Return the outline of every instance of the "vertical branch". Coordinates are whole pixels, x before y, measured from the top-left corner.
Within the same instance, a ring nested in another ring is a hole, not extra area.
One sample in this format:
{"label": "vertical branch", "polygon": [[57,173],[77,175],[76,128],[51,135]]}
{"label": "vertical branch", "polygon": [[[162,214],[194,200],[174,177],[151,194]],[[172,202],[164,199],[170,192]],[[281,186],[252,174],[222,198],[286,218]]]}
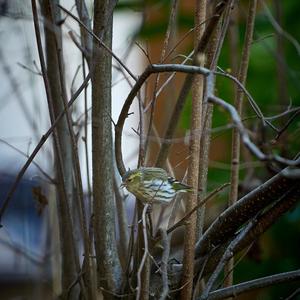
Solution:
{"label": "vertical branch", "polygon": [[228,35],[229,51],[230,55],[229,59],[230,61],[231,73],[235,76],[236,76],[238,71],[239,51],[239,29],[237,25],[238,19],[238,13],[237,8],[234,8],[232,12],[228,29]]}
{"label": "vertical branch", "polygon": [[[92,45],[92,37],[88,32],[86,29],[81,26],[80,27],[81,45],[88,55],[85,56],[86,60],[90,68],[91,65],[91,61]],[[91,30],[91,22],[86,5],[85,1],[83,0],[75,0],[77,10],[79,17],[81,21],[87,28]]]}
{"label": "vertical branch", "polygon": [[126,263],[128,244],[129,246],[128,227],[128,222],[126,212],[125,201],[125,197],[123,193],[122,194],[119,187],[120,183],[116,177],[117,171],[115,172],[114,181],[115,196],[116,202],[116,210],[118,222],[119,236],[119,244],[120,262],[122,266],[124,273],[126,269]]}
{"label": "vertical branch", "polygon": [[[88,109],[87,90],[87,86],[84,90],[84,137],[83,136],[85,154],[86,166],[87,185],[88,193],[88,197],[90,201],[90,210],[92,205],[91,202],[92,192],[90,176],[89,156],[88,145],[88,135],[89,137],[88,130]],[[82,53],[82,64],[83,76],[85,79],[86,75],[86,70],[84,58]]]}
{"label": "vertical branch", "polygon": [[[174,31],[175,27],[175,23],[177,10],[178,6],[178,0],[173,0],[172,2],[172,6],[167,29],[164,41],[159,63],[161,63],[165,60],[166,52],[169,46],[172,29]],[[153,92],[153,97],[151,100],[151,109],[149,123],[146,141],[145,144],[145,150],[146,152],[147,148],[149,141],[150,135],[152,128],[153,119],[156,100],[157,95],[156,94],[159,81],[160,77],[160,73],[159,72],[156,76],[155,81]]]}
{"label": "vertical branch", "polygon": [[136,300],[144,299],[149,298],[149,291],[144,289],[144,285],[142,282],[142,274],[144,267],[147,262],[147,259],[149,259],[148,254],[149,249],[148,246],[148,241],[147,228],[146,217],[147,209],[149,208],[149,204],[146,204],[143,209],[142,214],[142,232],[144,239],[144,251],[141,262],[138,269],[137,276],[137,289]]}
{"label": "vertical branch", "polygon": [[[92,287],[92,275],[90,261],[90,250],[89,235],[86,222],[87,220],[86,216],[83,192],[83,188],[82,184],[80,164],[79,160],[77,144],[72,124],[73,124],[71,114],[68,108],[68,104],[67,95],[65,84],[62,46],[61,35],[58,35],[58,31],[54,31],[55,38],[53,46],[57,56],[57,66],[59,74],[59,81],[61,89],[61,95],[64,109],[66,112],[66,118],[68,134],[70,138],[70,143],[69,147],[71,147],[73,169],[74,173],[74,177],[76,186],[76,195],[77,205],[76,210],[78,210],[79,218],[79,222],[83,239],[84,253],[85,258],[82,267],[84,275],[86,287],[88,291],[89,299],[95,299],[94,289]],[[51,7],[50,3],[46,0],[46,2],[49,8],[49,19],[53,25],[54,23],[54,11]],[[74,222],[75,227],[77,222]]]}
{"label": "vertical branch", "polygon": [[[179,1],[177,0],[171,0],[171,10],[168,22],[168,26],[166,31],[162,49],[159,64],[163,63],[166,57],[166,53],[170,46],[171,41],[174,34],[176,23],[176,18],[178,9],[178,5]],[[160,72],[155,77],[154,82],[153,95],[151,101],[151,108],[148,128],[146,140],[145,145],[145,151],[147,151],[148,146],[151,133],[152,131],[154,134],[154,136],[158,136],[158,134],[154,124],[153,123],[155,107],[157,96],[158,98],[157,90],[160,78]],[[160,226],[162,220],[164,216],[164,212],[166,211],[166,207],[160,207],[159,216],[157,220],[157,226]],[[170,171],[171,167],[169,160],[167,158],[166,163],[167,167]]]}
{"label": "vertical branch", "polygon": [[138,92],[139,116],[139,148],[138,163],[138,167],[144,166],[145,156],[145,144],[144,139],[145,141],[144,134],[145,131],[144,128],[145,123],[144,118],[144,111],[143,106],[144,108],[143,102],[140,91]]}
{"label": "vertical branch", "polygon": [[[136,250],[135,254],[133,258],[136,264],[136,268],[134,268],[134,274],[136,271],[137,277],[137,291],[136,300],[145,300],[149,299],[150,274],[150,261],[149,256],[145,254],[148,253],[148,239],[146,223],[145,224],[144,220],[138,224],[138,229],[136,241]],[[138,220],[143,219],[144,217],[145,208],[149,206],[147,205],[144,206],[137,198],[136,207],[137,216]],[[135,269],[138,268],[138,270]]]}
{"label": "vertical branch", "polygon": [[[151,263],[150,258],[148,254],[149,249],[148,248],[148,236],[150,236],[150,226],[148,226],[148,230],[147,232],[147,227],[143,227],[139,226],[139,230],[140,236],[137,238],[140,238],[139,246],[141,247],[140,250],[143,251],[144,249],[144,254],[141,261],[140,266],[142,266],[141,272],[141,276],[142,280],[140,287],[141,291],[141,296],[140,298],[136,297],[137,300],[148,300],[150,297],[150,283]],[[149,212],[148,216],[150,221],[151,216]],[[144,258],[145,256],[145,261],[143,262]],[[136,278],[139,278],[138,274]],[[137,275],[138,273],[139,275],[139,269],[138,271]],[[142,239],[139,237],[142,236]],[[138,212],[139,214],[139,209]]]}
{"label": "vertical branch", "polygon": [[[199,177],[198,189],[200,192],[200,196],[199,200],[203,199],[206,193],[209,159],[209,153],[211,137],[211,131],[213,111],[213,105],[204,100],[205,103],[203,109],[203,120],[201,140],[200,158]],[[221,49],[223,45],[229,22],[230,18],[231,8],[233,4],[234,0],[230,0],[223,18],[223,25],[221,26],[221,19],[220,19],[216,29],[213,34],[206,52],[206,64],[209,69],[213,71],[216,69],[218,60],[220,55]],[[197,235],[199,238],[202,234],[205,215],[205,204],[198,210],[197,225]]]}
{"label": "vertical branch", "polygon": [[[188,185],[192,187],[194,191],[198,191],[199,160],[200,154],[200,139],[199,132],[201,132],[202,118],[202,104],[204,85],[204,79],[202,75],[195,75],[192,87],[192,116],[191,131],[190,154],[188,174],[188,178],[187,179]],[[197,213],[193,213],[190,217],[185,229],[185,236],[187,237],[184,242],[184,256],[183,265],[182,284],[183,288],[181,291],[181,299],[191,299],[193,286],[194,266],[194,250],[196,238]],[[206,0],[200,1],[196,0],[195,25],[195,49],[204,33],[204,28],[199,25],[206,19]],[[197,193],[189,193],[186,209],[188,212],[197,205]],[[197,65],[202,66],[204,65],[204,53],[199,52],[196,58]]]}
{"label": "vertical branch", "polygon": [[[79,272],[79,265],[73,233],[72,219],[70,214],[69,197],[72,192],[72,181],[67,184],[67,179],[68,155],[63,147],[63,143],[66,139],[65,123],[65,119],[62,119],[54,131],[54,143],[56,166],[58,181],[57,189],[58,195],[58,208],[62,263],[62,280],[63,298],[68,294],[70,298],[76,297],[76,293],[74,289],[70,292],[69,288],[76,278],[76,271]],[[56,102],[61,101],[61,93],[60,86],[56,80],[59,75],[56,52],[54,51],[55,37],[53,33],[54,27],[49,28],[45,23],[45,41],[47,65],[47,70],[43,52],[38,19],[37,9],[35,0],[32,0],[32,7],[37,43],[42,72],[44,81],[48,104],[51,123],[53,124],[56,116],[62,111],[61,103],[59,104]],[[48,20],[50,20],[50,7],[43,2],[44,15],[49,25],[56,26]],[[82,287],[82,291],[86,296],[84,285],[81,279],[79,281]]]}
{"label": "vertical branch", "polygon": [[[170,140],[173,136],[178,123],[178,121],[184,106],[185,100],[190,90],[194,78],[194,74],[187,74],[184,82],[177,99],[176,104],[172,113],[168,127],[164,136],[164,141]],[[212,16],[195,50],[194,55],[193,63],[197,64],[197,58],[198,54],[204,53],[207,47],[209,41],[229,1],[230,0],[222,0],[224,1],[219,1],[216,5]],[[170,147],[170,143],[163,142],[157,157],[156,166],[163,167],[167,158]]]}
{"label": "vertical branch", "polygon": [[160,233],[162,238],[162,243],[163,251],[161,261],[161,265],[160,269],[161,269],[162,285],[162,289],[159,300],[160,299],[161,300],[167,299],[169,291],[168,272],[168,263],[170,252],[170,238],[167,233],[165,229],[160,229]]}
{"label": "vertical branch", "polygon": [[[111,55],[101,48],[95,40],[93,44],[92,69],[92,149],[93,181],[94,217],[95,249],[97,258],[97,282],[98,288],[102,287],[106,290],[116,292],[120,286],[120,265],[117,254],[115,231],[115,211],[113,191],[113,165],[111,115],[111,74],[112,70],[111,61]],[[112,12],[114,8],[114,1],[106,0],[94,0],[94,32],[97,36],[102,38],[103,42],[111,48],[112,42]],[[112,298],[111,294],[106,293],[105,298]]]}
{"label": "vertical branch", "polygon": [[[286,65],[284,53],[284,39],[283,35],[278,32],[277,31],[276,38],[277,48],[276,52],[277,56],[276,63],[277,70],[278,86],[278,102],[282,105],[287,106],[289,102],[288,96],[288,92],[287,87],[288,87],[286,75],[287,73],[285,66]],[[276,20],[280,27],[282,27],[283,16],[282,15],[282,2],[277,0],[274,0],[275,12]]]}
{"label": "vertical branch", "polygon": [[[245,85],[246,81],[247,74],[250,55],[251,43],[252,43],[255,20],[257,0],[252,0],[249,4],[248,16],[247,20],[245,37],[241,60],[239,69],[238,78],[242,85]],[[240,136],[238,131],[235,127],[233,130],[232,144],[231,181],[231,186],[229,198],[229,205],[233,204],[237,201],[238,197],[239,172],[240,152]],[[233,275],[232,270],[234,263],[233,257],[228,261],[225,271],[230,273],[225,281],[225,286],[232,285],[233,279]],[[240,116],[242,115],[242,106],[243,94],[242,90],[238,88],[236,91],[235,104],[237,111]]]}

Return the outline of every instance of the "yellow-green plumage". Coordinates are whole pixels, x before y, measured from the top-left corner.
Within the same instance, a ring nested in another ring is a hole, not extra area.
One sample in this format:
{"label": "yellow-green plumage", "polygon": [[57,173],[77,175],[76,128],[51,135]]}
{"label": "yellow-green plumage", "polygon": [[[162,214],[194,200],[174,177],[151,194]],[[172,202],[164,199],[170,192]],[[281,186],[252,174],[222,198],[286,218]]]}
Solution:
{"label": "yellow-green plumage", "polygon": [[189,192],[193,190],[190,187],[178,181],[173,178],[168,176],[167,172],[164,169],[151,167],[143,167],[126,172],[122,179],[122,186],[126,187],[128,191],[134,195],[140,200],[146,203],[168,203],[174,198],[177,193],[182,192]]}

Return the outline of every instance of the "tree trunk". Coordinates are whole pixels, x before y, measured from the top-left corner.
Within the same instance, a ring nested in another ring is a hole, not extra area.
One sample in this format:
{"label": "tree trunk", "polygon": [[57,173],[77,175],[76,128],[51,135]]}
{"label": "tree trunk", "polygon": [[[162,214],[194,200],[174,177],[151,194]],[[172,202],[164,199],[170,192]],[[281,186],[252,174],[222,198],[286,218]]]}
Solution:
{"label": "tree trunk", "polygon": [[[112,68],[111,55],[94,41],[93,47],[92,72],[92,144],[93,186],[94,208],[94,222],[95,248],[97,259],[97,286],[112,292],[116,292],[120,284],[120,266],[117,253],[115,234],[115,210],[113,188],[113,163],[112,140],[111,107],[111,74]],[[114,1],[95,0],[94,5],[94,32],[110,49],[112,42],[112,14],[114,6]],[[113,297],[108,293],[103,293],[106,299]]]}

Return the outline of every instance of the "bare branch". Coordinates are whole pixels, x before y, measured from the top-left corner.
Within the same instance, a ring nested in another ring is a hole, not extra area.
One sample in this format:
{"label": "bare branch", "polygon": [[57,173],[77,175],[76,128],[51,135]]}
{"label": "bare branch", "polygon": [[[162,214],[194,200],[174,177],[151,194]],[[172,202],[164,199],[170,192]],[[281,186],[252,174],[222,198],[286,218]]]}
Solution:
{"label": "bare branch", "polygon": [[264,183],[240,199],[232,206],[228,208],[223,212],[220,215],[209,227],[201,238],[197,243],[195,251],[196,251],[196,257],[201,256],[208,252],[212,245],[216,246],[227,240],[238,228],[264,208],[273,203],[285,195],[285,193],[298,184],[297,181],[285,178],[282,172],[274,176]]}
{"label": "bare branch", "polygon": [[[241,136],[242,141],[252,154],[262,161],[271,160],[285,165],[296,166],[300,163],[300,159],[294,160],[284,158],[278,155],[266,155],[252,142],[242,123],[239,115],[236,110],[232,105],[213,95],[214,83],[213,74],[225,76],[233,80],[241,87],[242,87],[245,93],[252,98],[251,96],[237,79],[230,75],[218,72],[214,72],[210,73],[210,70],[202,67],[191,66],[172,64],[159,65],[153,64],[154,65],[149,65],[141,75],[129,94],[124,104],[115,128],[115,151],[117,166],[121,176],[126,172],[122,156],[121,148],[122,138],[122,132],[124,124],[129,112],[129,109],[133,101],[141,87],[147,79],[152,73],[165,72],[179,72],[188,73],[189,75],[200,74],[210,77],[207,80],[208,98],[208,102],[217,104],[221,106],[230,113],[231,117]],[[258,107],[258,115],[262,115]],[[165,134],[165,141],[169,141]],[[164,142],[162,146],[166,144],[166,142]],[[262,121],[264,121],[263,116]]]}
{"label": "bare branch", "polygon": [[[194,263],[194,249],[196,241],[197,223],[197,213],[193,213],[189,215],[189,220],[186,224],[185,229],[185,235],[183,251],[183,268],[182,272],[181,285],[184,286],[180,293],[182,300],[186,299],[187,300],[192,298],[193,291]],[[200,75],[195,75],[192,84],[192,102],[191,125],[191,132],[200,131],[200,137],[202,134],[202,121],[203,113],[202,113],[204,89],[205,78]],[[200,42],[204,34],[205,29],[199,26],[206,18],[207,0],[196,1],[195,17],[194,17],[196,26],[194,42],[196,57],[194,57],[194,63],[199,66],[204,66],[205,60],[205,54],[201,52],[196,52],[196,47]],[[198,188],[199,169],[200,155],[200,143],[201,139],[191,139],[189,146],[190,154],[188,164],[187,184],[192,187],[196,191]],[[187,198],[186,209],[189,211],[199,203],[198,198],[198,193],[190,193]]]}
{"label": "bare branch", "polygon": [[[246,30],[240,65],[238,75],[238,79],[244,87],[245,85],[248,71],[248,67],[250,58],[250,52],[253,36],[255,20],[256,12],[257,0],[249,1],[248,15],[247,19]],[[239,131],[235,128],[233,128],[232,137],[231,170],[231,185],[228,202],[229,206],[233,204],[237,201],[238,197],[239,175],[240,153],[240,135]],[[235,106],[237,111],[240,116],[242,116],[243,106],[243,101],[244,95],[243,91],[236,86],[235,97]],[[225,268],[225,272],[228,272],[229,276],[225,279],[225,286],[230,286],[233,282],[233,273],[232,271],[234,263],[234,256],[228,262]]]}
{"label": "bare branch", "polygon": [[208,75],[210,72],[209,70],[202,67],[189,66],[172,64],[158,65],[149,65],[141,75],[130,92],[123,106],[116,125],[115,130],[116,130],[115,135],[115,149],[116,161],[118,169],[122,177],[125,173],[126,169],[123,161],[121,148],[122,140],[122,132],[124,124],[129,112],[129,109],[133,101],[141,87],[147,79],[152,73],[165,72],[180,72],[193,74],[197,73],[198,74]]}
{"label": "bare branch", "polygon": [[[209,21],[205,30],[197,46],[195,47],[195,51],[193,60],[193,64],[197,65],[198,56],[204,54],[209,41],[224,11],[229,0],[221,1],[217,3],[214,10],[213,15]],[[194,77],[192,74],[188,74],[186,77],[178,97],[173,111],[170,120],[168,127],[165,134],[165,139],[169,139],[173,137],[180,116],[187,96],[192,86],[193,81]],[[170,145],[163,143],[158,155],[156,163],[156,166],[163,167],[167,158],[170,147]]]}
{"label": "bare branch", "polygon": [[[84,50],[83,53],[85,54],[85,58],[90,68],[91,66],[91,62],[90,57],[92,53],[92,36],[88,34],[88,33],[81,25],[80,29],[81,33],[81,41],[82,49]],[[85,26],[90,30],[91,30],[91,20],[89,16],[85,1],[81,0],[76,0],[76,6],[78,13],[80,19]]]}
{"label": "bare branch", "polygon": [[[57,190],[59,195],[58,204],[58,209],[60,229],[64,228],[63,233],[60,237],[62,253],[62,286],[64,295],[69,293],[69,285],[73,282],[75,277],[80,273],[80,265],[79,258],[77,254],[73,228],[73,220],[71,214],[69,198],[72,193],[71,187],[73,179],[68,176],[67,162],[71,160],[66,160],[62,150],[67,151],[63,146],[63,141],[66,141],[63,131],[64,127],[64,118],[58,123],[59,129],[55,127],[54,132],[54,143],[55,157],[57,164],[57,173],[58,179]],[[58,66],[57,45],[59,42],[56,38],[56,32],[51,30],[45,25],[45,40],[47,50],[46,54],[47,62],[47,68],[43,51],[36,1],[31,1],[33,15],[36,39],[38,51],[45,89],[51,123],[53,125],[56,117],[59,113],[61,107],[60,103],[62,90],[62,73],[57,74],[63,70]],[[46,22],[44,24],[49,22],[53,29],[57,27],[54,18],[58,17],[52,10],[52,6],[55,2],[44,1],[42,7]],[[86,289],[82,278],[80,275],[79,282],[83,295],[87,297]],[[72,297],[74,297],[78,291],[72,290]],[[67,105],[65,108],[66,114],[68,113]],[[53,58],[50,65],[48,61]],[[56,77],[61,76],[58,81]]]}
{"label": "bare branch", "polygon": [[[96,260],[97,268],[97,286],[117,293],[121,286],[121,267],[117,251],[115,215],[115,209],[113,187],[113,154],[111,116],[111,101],[112,59],[113,53],[109,50],[112,45],[112,40],[113,18],[112,11],[115,5],[115,0],[110,0],[106,1],[100,0],[94,0],[93,38],[92,87],[92,160],[93,182],[93,201],[94,223],[94,237],[95,253],[99,259]],[[104,44],[102,41],[99,37],[103,38]],[[105,298],[110,296],[104,295]]]}
{"label": "bare branch", "polygon": [[296,270],[294,271],[286,272],[272,275],[260,278],[245,282],[237,284],[233,286],[225,288],[220,289],[209,293],[208,299],[211,300],[223,299],[229,297],[235,297],[241,294],[258,289],[282,283],[286,283],[300,280],[300,270]]}
{"label": "bare branch", "polygon": [[232,257],[233,257],[234,249],[238,243],[242,240],[255,224],[256,223],[256,219],[252,219],[247,225],[233,240],[229,245],[225,252],[224,253],[220,261],[216,267],[208,280],[206,284],[206,286],[200,298],[200,300],[204,300],[208,299],[209,293],[213,286],[213,285],[217,279],[218,276],[224,267],[227,261]]}
{"label": "bare branch", "polygon": [[112,52],[110,48],[106,46],[104,42],[93,32],[82,22],[73,14],[62,6],[58,4],[58,7],[63,10],[66,14],[70,16],[75,20],[93,37],[95,41],[97,41],[100,45],[102,47],[119,63],[127,72],[134,80],[137,80],[135,76],[132,73],[117,56]]}
{"label": "bare branch", "polygon": [[138,269],[137,276],[137,287],[136,300],[137,300],[141,299],[142,289],[142,283],[141,279],[142,277],[142,273],[144,266],[145,265],[149,250],[148,243],[147,229],[146,218],[146,214],[149,207],[149,204],[146,204],[143,209],[142,216],[142,228],[144,240],[144,252],[140,265]]}
{"label": "bare branch", "polygon": [[[40,171],[42,175],[46,178],[53,184],[57,183],[56,182],[54,178],[53,178],[44,171],[39,164],[37,164],[33,159],[32,164],[36,166],[36,168]],[[27,158],[28,158],[28,155],[22,151],[17,148],[6,141],[0,138],[0,142],[4,144],[17,152],[23,156]]]}
{"label": "bare branch", "polygon": [[216,189],[212,192],[206,197],[199,202],[198,203],[195,207],[191,210],[181,219],[176,223],[169,228],[168,227],[167,234],[168,234],[175,230],[177,228],[183,225],[195,211],[203,206],[207,201],[211,199],[218,193],[228,186],[229,186],[229,183],[226,183]]}
{"label": "bare branch", "polygon": [[[178,0],[173,0],[172,2],[172,6],[167,29],[160,58],[160,63],[164,62],[165,57],[170,41],[171,32],[174,31],[175,19],[177,13],[178,7]],[[150,101],[151,108],[149,122],[146,141],[145,142],[145,151],[147,151],[148,143],[149,143],[149,139],[152,127],[155,105],[157,97],[157,89],[160,77],[160,73],[157,73],[155,80],[152,99]]]}
{"label": "bare branch", "polygon": [[[1,220],[4,213],[17,187],[25,173],[37,154],[40,150],[44,144],[53,132],[59,122],[65,114],[65,110],[63,110],[57,117],[52,124],[52,125],[48,130],[41,138],[39,142],[34,149],[28,159],[23,166],[19,172],[16,178],[8,192],[2,205],[0,209],[0,223],[1,225]],[[81,85],[71,98],[68,103],[68,108],[70,108],[87,85],[90,79],[90,75],[89,73]]]}
{"label": "bare branch", "polygon": [[162,291],[159,299],[162,300],[166,299],[168,296],[169,291],[168,274],[168,263],[170,252],[170,240],[168,236],[166,231],[164,229],[160,229],[160,236],[162,237],[163,255],[162,253],[160,272],[161,270],[162,282]]}
{"label": "bare branch", "polygon": [[295,48],[297,52],[298,56],[300,56],[300,45],[298,41],[291,35],[287,32],[283,30],[283,29],[278,23],[272,15],[268,7],[265,2],[266,1],[261,1],[263,5],[267,16],[270,22],[276,31],[290,42],[292,43],[292,44]]}

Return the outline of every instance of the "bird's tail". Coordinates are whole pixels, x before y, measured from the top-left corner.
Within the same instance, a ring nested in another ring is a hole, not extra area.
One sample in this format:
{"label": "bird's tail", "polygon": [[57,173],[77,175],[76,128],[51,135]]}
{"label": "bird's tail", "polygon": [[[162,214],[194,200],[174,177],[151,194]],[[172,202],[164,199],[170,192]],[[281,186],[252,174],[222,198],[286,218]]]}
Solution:
{"label": "bird's tail", "polygon": [[173,178],[169,178],[169,180],[172,184],[173,188],[177,191],[186,192],[191,192],[193,191],[192,187],[189,186],[181,182],[180,182]]}

